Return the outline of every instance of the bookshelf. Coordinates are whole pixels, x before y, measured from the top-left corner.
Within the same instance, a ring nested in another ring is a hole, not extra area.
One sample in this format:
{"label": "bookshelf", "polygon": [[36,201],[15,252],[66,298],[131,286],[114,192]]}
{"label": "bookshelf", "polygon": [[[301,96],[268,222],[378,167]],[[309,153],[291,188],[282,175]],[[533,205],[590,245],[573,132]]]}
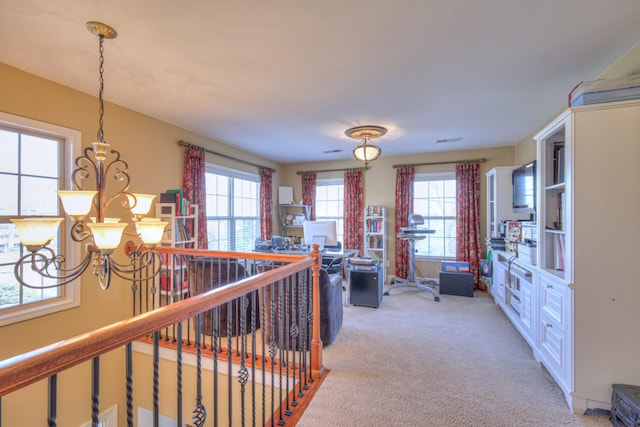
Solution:
{"label": "bookshelf", "polygon": [[387,267],[386,244],[386,212],[384,207],[375,205],[368,205],[365,211],[364,224],[364,256],[369,257],[380,262],[382,269],[381,273],[385,278],[385,272]]}
{"label": "bookshelf", "polygon": [[[179,205],[175,203],[158,203],[156,206],[156,217],[168,223],[161,241],[159,245],[170,247],[190,247],[197,248],[198,234],[198,205],[192,204],[183,204],[182,207],[185,211],[186,215],[180,215]],[[170,296],[174,299],[187,297],[188,291],[188,282],[184,265],[174,265],[172,257],[164,265],[160,278],[160,304],[168,302]]]}

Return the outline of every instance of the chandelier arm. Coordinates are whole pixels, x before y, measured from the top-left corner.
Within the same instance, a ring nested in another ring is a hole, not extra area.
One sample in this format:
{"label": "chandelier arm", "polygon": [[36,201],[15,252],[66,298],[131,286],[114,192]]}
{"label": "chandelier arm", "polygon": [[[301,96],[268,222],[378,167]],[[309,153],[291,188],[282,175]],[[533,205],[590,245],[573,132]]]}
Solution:
{"label": "chandelier arm", "polygon": [[[89,156],[89,152],[93,151],[92,147],[88,147],[84,149],[84,154],[80,156],[75,159],[76,168],[72,174],[72,179],[75,189],[83,189],[80,180],[88,179],[90,175],[88,168],[90,165],[93,170],[95,175],[97,176],[97,165]],[[83,165],[82,162],[87,162],[88,165]]]}
{"label": "chandelier arm", "polygon": [[[116,199],[122,195],[127,195],[131,180],[131,179],[127,171],[128,169],[128,165],[124,160],[120,159],[120,153],[115,150],[111,150],[111,153],[115,154],[116,158],[105,167],[103,179],[107,179],[112,168],[116,168],[112,175],[114,181],[122,183],[121,189],[107,199],[105,199],[103,208],[106,212],[107,207]],[[106,183],[103,183],[100,188],[106,189]]]}
{"label": "chandelier arm", "polygon": [[[64,255],[56,255],[54,251],[47,247],[43,247],[22,257],[15,263],[14,270],[15,277],[22,286],[33,289],[46,289],[60,287],[71,282],[81,276],[83,272],[87,269],[92,257],[92,253],[87,253],[80,264],[70,269],[64,269],[60,267],[66,262]],[[47,286],[37,285],[33,285],[26,283],[21,271],[28,267],[43,278],[57,280],[56,284]],[[54,274],[52,270],[57,270],[63,274]]]}
{"label": "chandelier arm", "polygon": [[73,223],[70,234],[72,238],[75,242],[81,242],[85,240],[90,239],[93,244],[93,236],[90,231],[85,229],[85,225],[83,221],[77,220]]}
{"label": "chandelier arm", "polygon": [[111,274],[111,260],[109,255],[105,255],[101,254],[97,254],[93,264],[94,264],[93,273],[97,278],[100,286],[102,290],[107,290],[110,284]]}

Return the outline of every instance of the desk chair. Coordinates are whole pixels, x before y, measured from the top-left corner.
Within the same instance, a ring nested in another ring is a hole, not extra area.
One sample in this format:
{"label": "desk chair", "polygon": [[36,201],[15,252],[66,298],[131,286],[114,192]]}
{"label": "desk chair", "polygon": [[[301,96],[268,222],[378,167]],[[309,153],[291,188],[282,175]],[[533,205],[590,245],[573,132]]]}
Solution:
{"label": "desk chair", "polygon": [[[322,254],[322,268],[330,274],[335,274],[337,273],[342,274],[343,269],[342,266],[342,256],[338,255]],[[332,252],[342,252],[342,246],[339,241],[338,244],[334,246],[326,245],[324,247],[325,251]]]}

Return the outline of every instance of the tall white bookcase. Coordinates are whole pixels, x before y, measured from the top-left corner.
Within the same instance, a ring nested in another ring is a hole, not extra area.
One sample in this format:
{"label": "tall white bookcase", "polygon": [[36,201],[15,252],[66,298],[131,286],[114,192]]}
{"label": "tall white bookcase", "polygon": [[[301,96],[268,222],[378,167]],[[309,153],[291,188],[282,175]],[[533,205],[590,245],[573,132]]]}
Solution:
{"label": "tall white bookcase", "polygon": [[[192,244],[194,248],[197,248],[198,236],[198,205],[190,205],[187,215],[180,215],[178,211],[175,203],[158,203],[156,206],[156,217],[168,223],[161,241],[159,245],[170,247],[187,247],[188,244]],[[186,273],[184,265],[174,265],[170,256],[161,274],[161,279],[159,297],[159,301],[160,305],[164,304],[169,296],[175,299],[187,297],[188,291]],[[191,221],[193,228],[187,227]]]}
{"label": "tall white bookcase", "polygon": [[384,206],[368,205],[365,211],[364,224],[364,256],[379,260],[382,267],[382,273],[384,278],[387,266],[386,243],[386,212]]}

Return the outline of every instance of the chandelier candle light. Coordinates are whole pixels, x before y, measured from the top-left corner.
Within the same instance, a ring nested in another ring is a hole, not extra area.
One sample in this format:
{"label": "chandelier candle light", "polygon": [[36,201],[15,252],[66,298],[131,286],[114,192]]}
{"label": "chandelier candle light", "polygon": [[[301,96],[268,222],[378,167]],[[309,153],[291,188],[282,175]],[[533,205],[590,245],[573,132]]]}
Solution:
{"label": "chandelier candle light", "polygon": [[378,159],[381,154],[381,149],[371,142],[370,140],[384,135],[388,132],[386,128],[379,126],[366,125],[368,126],[356,126],[345,131],[345,133],[348,137],[356,139],[361,139],[362,142],[353,150],[353,155],[355,159],[361,161],[366,165],[370,162]]}
{"label": "chandelier candle light", "polygon": [[[155,195],[151,195],[128,192],[131,179],[127,172],[128,164],[121,159],[118,151],[110,149],[110,145],[104,141],[103,122],[104,111],[103,98],[104,83],[103,78],[104,51],[103,46],[104,39],[113,39],[118,35],[113,28],[99,22],[91,21],[86,24],[89,31],[99,37],[100,64],[99,111],[99,128],[94,146],[85,148],[83,155],[75,159],[76,168],[71,175],[75,190],[57,190],[64,210],[72,222],[70,234],[75,242],[86,242],[86,254],[80,264],[69,269],[63,268],[65,257],[56,253],[48,246],[58,233],[59,226],[64,218],[47,217],[41,218],[30,217],[11,220],[17,228],[21,242],[30,252],[16,262],[14,270],[16,278],[23,286],[40,289],[62,286],[78,278],[91,263],[101,288],[108,289],[112,272],[123,278],[131,280],[135,274],[151,267],[153,277],[160,272],[161,255],[152,249],[161,239],[167,223],[155,218],[142,218],[148,213]],[[129,264],[120,264],[111,258],[113,251],[119,246],[123,233],[139,237],[144,244],[137,246],[132,242],[127,242],[125,251],[129,258]],[[131,223],[121,222],[119,218],[110,218],[105,216],[108,207],[115,199],[120,199],[121,205],[131,212]],[[53,284],[37,285],[25,283],[24,273],[26,265],[45,279],[53,280]],[[108,192],[108,178],[119,187],[114,191]],[[93,182],[95,190],[85,190],[82,183]],[[134,232],[126,233],[125,228],[131,224]],[[95,216],[87,217],[93,208]]]}

